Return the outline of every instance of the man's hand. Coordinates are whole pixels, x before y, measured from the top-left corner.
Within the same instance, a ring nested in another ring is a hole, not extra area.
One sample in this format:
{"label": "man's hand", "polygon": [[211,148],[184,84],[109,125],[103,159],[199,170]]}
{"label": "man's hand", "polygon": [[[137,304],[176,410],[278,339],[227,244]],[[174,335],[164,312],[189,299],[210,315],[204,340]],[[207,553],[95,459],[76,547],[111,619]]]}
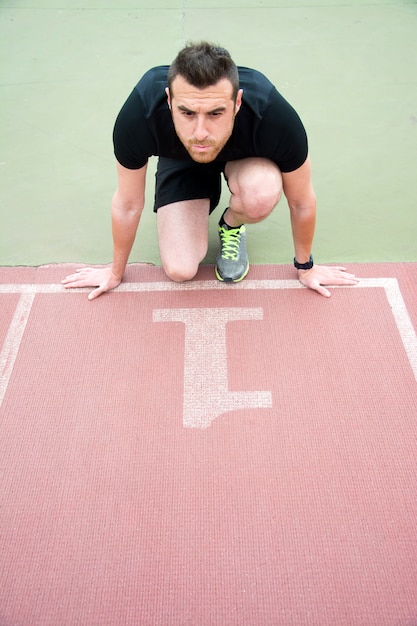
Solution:
{"label": "man's hand", "polygon": [[346,272],[346,268],[340,266],[330,267],[315,265],[309,270],[299,270],[298,273],[301,283],[326,297],[330,297],[332,295],[323,285],[356,285],[359,281],[354,274]]}
{"label": "man's hand", "polygon": [[88,299],[92,300],[104,293],[116,287],[121,283],[121,279],[116,276],[112,271],[111,267],[97,268],[86,267],[76,270],[76,273],[70,275],[60,282],[67,288],[98,287],[88,295]]}

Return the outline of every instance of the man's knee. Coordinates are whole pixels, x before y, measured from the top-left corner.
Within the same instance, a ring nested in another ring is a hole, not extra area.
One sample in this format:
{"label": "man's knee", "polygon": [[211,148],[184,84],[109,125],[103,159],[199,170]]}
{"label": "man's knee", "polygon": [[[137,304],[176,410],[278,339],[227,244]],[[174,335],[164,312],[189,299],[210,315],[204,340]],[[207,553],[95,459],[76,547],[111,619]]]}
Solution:
{"label": "man's knee", "polygon": [[189,281],[193,279],[196,275],[199,268],[199,264],[180,265],[174,262],[172,263],[165,262],[163,265],[163,268],[166,274],[172,281],[180,283]]}
{"label": "man's knee", "polygon": [[197,273],[199,265],[207,253],[208,245],[208,226],[209,200],[203,199],[175,203],[159,208],[157,216],[158,224],[158,240],[161,260],[166,275],[175,282],[183,282],[191,280]]}
{"label": "man's knee", "polygon": [[240,167],[232,168],[229,183],[229,187],[232,193],[232,203],[235,210],[243,213],[248,221],[260,221],[268,216],[279,202],[282,192],[282,179],[281,172],[275,164],[267,159],[251,158],[243,161]]}
{"label": "man's knee", "polygon": [[247,193],[241,198],[242,211],[249,217],[254,220],[259,221],[268,217],[280,200],[281,192],[275,193],[273,189],[261,188],[255,185],[252,189],[248,189]]}

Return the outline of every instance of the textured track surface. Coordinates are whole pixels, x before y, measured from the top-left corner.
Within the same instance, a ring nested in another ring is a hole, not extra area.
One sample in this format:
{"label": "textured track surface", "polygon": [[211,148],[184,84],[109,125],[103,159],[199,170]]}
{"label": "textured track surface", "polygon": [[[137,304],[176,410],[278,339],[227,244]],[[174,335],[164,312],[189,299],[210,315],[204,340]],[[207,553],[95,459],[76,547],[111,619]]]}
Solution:
{"label": "textured track surface", "polygon": [[357,288],[334,288],[329,301],[299,286],[289,266],[254,267],[241,285],[225,286],[213,280],[213,268],[204,267],[195,282],[180,286],[167,281],[160,268],[130,266],[122,288],[89,303],[84,292],[65,292],[58,283],[71,270],[69,266],[0,269],[1,513],[0,624],[24,626],[226,625],[409,626],[417,621],[417,494],[415,466],[417,427],[417,264],[352,265],[351,269],[364,279]]}

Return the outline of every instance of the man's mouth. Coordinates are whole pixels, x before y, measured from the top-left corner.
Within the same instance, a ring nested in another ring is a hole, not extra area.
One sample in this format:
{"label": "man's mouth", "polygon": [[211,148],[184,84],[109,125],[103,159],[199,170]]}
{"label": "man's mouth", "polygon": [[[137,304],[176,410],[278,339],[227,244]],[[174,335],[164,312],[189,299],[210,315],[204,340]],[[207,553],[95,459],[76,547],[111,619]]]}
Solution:
{"label": "man's mouth", "polygon": [[199,144],[193,144],[192,146],[193,150],[197,151],[198,152],[203,152],[207,151],[213,147],[209,145]]}
{"label": "man's mouth", "polygon": [[192,143],[192,147],[197,150],[205,150],[209,149],[213,147],[211,144],[203,143],[202,144],[196,143]]}

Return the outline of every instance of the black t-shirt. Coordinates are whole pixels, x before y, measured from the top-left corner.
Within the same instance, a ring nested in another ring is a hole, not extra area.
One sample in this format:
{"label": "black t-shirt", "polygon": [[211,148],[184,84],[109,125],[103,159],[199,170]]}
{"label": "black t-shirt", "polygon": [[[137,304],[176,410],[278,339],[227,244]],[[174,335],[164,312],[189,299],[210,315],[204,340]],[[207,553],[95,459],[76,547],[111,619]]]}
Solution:
{"label": "black t-shirt", "polygon": [[[232,134],[225,146],[216,158],[217,162],[226,162],[253,156],[268,158],[276,163],[282,172],[290,172],[301,166],[307,158],[308,148],[306,132],[298,115],[292,107],[278,92],[272,83],[261,73],[252,69],[239,67],[240,86],[243,90],[242,106],[236,117]],[[148,71],[138,83],[123,106],[115,122],[113,137],[115,155],[119,163],[129,169],[138,169],[145,165],[150,156],[158,156],[184,160],[192,160],[176,134],[166,96],[168,66],[159,66]]]}

